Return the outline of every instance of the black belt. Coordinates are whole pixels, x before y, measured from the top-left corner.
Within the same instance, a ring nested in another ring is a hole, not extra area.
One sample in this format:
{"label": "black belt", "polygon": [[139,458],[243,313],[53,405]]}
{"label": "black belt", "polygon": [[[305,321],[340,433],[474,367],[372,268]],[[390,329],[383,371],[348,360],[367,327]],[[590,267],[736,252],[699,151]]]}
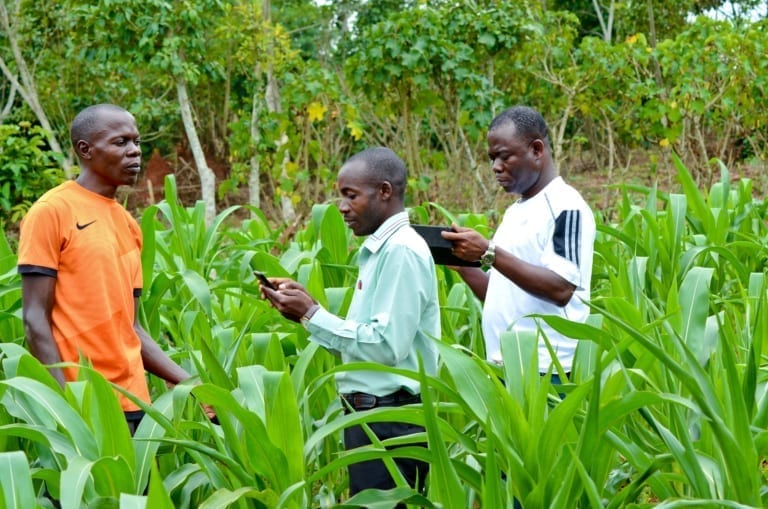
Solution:
{"label": "black belt", "polygon": [[413,395],[403,388],[391,394],[383,396],[377,396],[360,392],[341,394],[342,400],[354,410],[365,410],[382,406],[398,406],[421,402],[421,398],[419,394]]}

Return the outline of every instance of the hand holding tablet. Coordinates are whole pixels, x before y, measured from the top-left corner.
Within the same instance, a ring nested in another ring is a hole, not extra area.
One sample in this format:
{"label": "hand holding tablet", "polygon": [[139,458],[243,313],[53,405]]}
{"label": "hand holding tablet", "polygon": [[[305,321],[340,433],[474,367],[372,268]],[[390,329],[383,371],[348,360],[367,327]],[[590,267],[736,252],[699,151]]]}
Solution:
{"label": "hand holding tablet", "polygon": [[412,225],[413,229],[425,239],[429,247],[436,264],[458,266],[469,266],[478,267],[481,265],[479,260],[475,261],[468,261],[455,256],[452,251],[453,247],[452,241],[442,238],[441,231],[453,231],[450,226]]}

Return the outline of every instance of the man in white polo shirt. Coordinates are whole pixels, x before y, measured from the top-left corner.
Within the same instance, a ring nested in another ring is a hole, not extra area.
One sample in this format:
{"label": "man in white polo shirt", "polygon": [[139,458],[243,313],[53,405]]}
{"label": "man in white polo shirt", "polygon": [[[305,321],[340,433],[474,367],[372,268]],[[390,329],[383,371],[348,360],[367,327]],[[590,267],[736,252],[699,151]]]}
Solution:
{"label": "man in white polo shirt", "polygon": [[[501,334],[506,331],[530,331],[534,333],[541,327],[565,373],[571,372],[576,342],[555,331],[544,322],[527,316],[532,314],[557,315],[573,321],[585,322],[589,314],[590,283],[596,227],[592,211],[579,193],[558,176],[551,152],[545,120],[537,111],[525,106],[516,106],[503,111],[490,123],[488,135],[488,153],[497,182],[508,193],[519,195],[519,199],[507,209],[500,225],[490,241],[472,229],[454,226],[455,232],[444,232],[443,236],[454,243],[454,252],[458,257],[470,261],[480,260],[487,271],[474,267],[457,267],[458,272],[484,304],[482,323],[488,360],[501,363]],[[553,360],[543,336],[539,336],[538,359],[540,372],[546,374]]]}

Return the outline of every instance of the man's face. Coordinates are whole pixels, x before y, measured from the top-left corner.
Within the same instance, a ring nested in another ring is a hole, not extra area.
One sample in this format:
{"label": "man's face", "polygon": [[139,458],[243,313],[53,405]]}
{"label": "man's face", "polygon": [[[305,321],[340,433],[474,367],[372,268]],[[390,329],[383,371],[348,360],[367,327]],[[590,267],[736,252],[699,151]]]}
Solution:
{"label": "man's face", "polygon": [[528,198],[537,192],[535,187],[541,175],[541,167],[538,163],[538,158],[542,155],[536,153],[536,148],[531,144],[517,136],[515,125],[510,123],[496,128],[488,133],[488,154],[494,174],[498,183],[506,192],[518,194]]}
{"label": "man's face", "polygon": [[343,216],[344,220],[355,235],[360,236],[370,235],[386,220],[386,203],[383,198],[381,187],[378,182],[372,182],[366,170],[365,163],[361,161],[354,161],[343,166],[339,173],[337,185],[341,198],[338,207]]}
{"label": "man's face", "polygon": [[92,177],[105,187],[117,187],[121,185],[132,185],[136,183],[140,169],[141,157],[140,138],[135,119],[131,114],[125,112],[107,110],[100,112],[98,125],[91,134],[89,140],[78,142],[78,148]]}

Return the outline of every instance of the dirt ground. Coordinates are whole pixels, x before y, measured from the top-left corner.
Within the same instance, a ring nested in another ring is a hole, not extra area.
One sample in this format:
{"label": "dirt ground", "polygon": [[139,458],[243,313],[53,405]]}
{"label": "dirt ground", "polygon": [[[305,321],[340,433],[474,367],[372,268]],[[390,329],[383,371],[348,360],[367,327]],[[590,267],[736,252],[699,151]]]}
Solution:
{"label": "dirt ground", "polygon": [[[184,204],[191,205],[199,198],[199,179],[190,155],[177,155],[175,160],[161,156],[158,151],[154,151],[146,162],[144,170],[140,175],[137,184],[132,188],[121,188],[120,191],[125,199],[127,208],[132,211],[145,208],[160,201],[164,198],[164,183],[166,175],[175,174],[178,196]],[[212,159],[208,159],[207,163],[217,176],[217,181],[226,178],[227,170],[226,166]]]}

